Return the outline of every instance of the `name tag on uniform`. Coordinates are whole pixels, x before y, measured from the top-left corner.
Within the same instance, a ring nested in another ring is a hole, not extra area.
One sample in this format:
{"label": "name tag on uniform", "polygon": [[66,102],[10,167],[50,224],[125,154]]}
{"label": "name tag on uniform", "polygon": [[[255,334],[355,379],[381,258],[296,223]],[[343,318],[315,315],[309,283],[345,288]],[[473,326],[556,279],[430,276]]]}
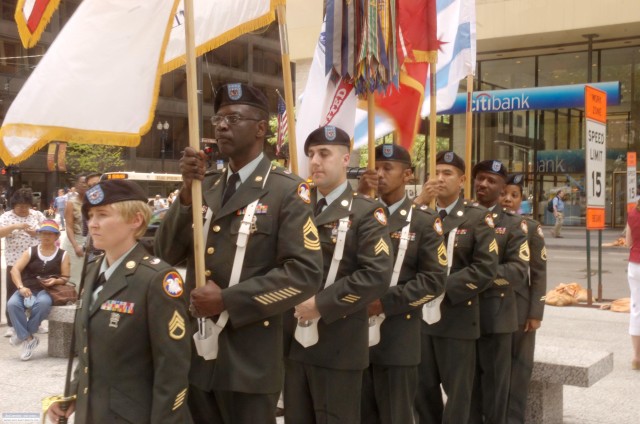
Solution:
{"label": "name tag on uniform", "polygon": [[128,302],[116,300],[108,300],[102,304],[100,309],[102,310],[115,312],[127,314],[134,314],[134,308],[135,304],[132,302]]}
{"label": "name tag on uniform", "polygon": [[467,229],[458,229],[456,233],[458,235],[466,235],[468,231]]}

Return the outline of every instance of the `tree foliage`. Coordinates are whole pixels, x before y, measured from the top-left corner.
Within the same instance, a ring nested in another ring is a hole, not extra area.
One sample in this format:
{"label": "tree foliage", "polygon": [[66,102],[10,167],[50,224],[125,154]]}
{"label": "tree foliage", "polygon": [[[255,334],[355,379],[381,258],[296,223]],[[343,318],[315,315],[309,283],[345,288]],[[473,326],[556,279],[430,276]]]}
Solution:
{"label": "tree foliage", "polygon": [[85,172],[99,172],[101,173],[121,170],[125,163],[122,157],[124,152],[124,147],[106,145],[90,144],[80,144],[70,143],[67,147],[67,169],[73,176]]}

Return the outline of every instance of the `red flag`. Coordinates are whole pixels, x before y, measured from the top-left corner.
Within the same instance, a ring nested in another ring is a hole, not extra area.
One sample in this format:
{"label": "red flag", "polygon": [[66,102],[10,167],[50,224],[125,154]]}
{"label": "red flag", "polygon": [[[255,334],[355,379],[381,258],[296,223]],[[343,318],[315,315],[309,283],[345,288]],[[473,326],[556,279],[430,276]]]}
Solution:
{"label": "red flag", "polygon": [[436,25],[436,0],[398,0],[398,57],[404,59],[401,70],[399,88],[390,87],[384,95],[376,95],[376,105],[378,109],[386,114],[392,119],[399,134],[400,144],[411,152],[419,121],[419,116],[424,98],[424,92],[430,63],[435,63],[437,46]]}

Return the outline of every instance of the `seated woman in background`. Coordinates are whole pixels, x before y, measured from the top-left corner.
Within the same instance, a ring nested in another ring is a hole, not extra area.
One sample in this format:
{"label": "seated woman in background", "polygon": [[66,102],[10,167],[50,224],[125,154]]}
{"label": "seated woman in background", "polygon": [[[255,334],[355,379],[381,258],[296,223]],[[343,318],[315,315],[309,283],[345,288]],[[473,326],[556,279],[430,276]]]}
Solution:
{"label": "seated woman in background", "polygon": [[[53,220],[44,220],[37,230],[39,244],[26,250],[11,269],[12,280],[18,290],[12,295],[7,304],[7,308],[16,333],[11,339],[11,344],[16,346],[22,342],[22,350],[20,358],[24,361],[29,360],[39,343],[39,339],[35,334],[43,320],[47,318],[52,306],[52,300],[45,288],[58,284],[66,284],[70,271],[70,264],[69,257],[65,251],[55,246],[60,234],[58,223]],[[27,319],[26,309],[31,309],[30,317]]]}

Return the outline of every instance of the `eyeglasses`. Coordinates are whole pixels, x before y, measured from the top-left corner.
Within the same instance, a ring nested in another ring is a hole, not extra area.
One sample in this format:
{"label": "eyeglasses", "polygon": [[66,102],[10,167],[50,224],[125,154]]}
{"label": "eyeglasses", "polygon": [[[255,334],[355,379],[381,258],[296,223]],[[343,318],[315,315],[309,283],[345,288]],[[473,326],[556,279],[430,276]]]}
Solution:
{"label": "eyeglasses", "polygon": [[262,121],[262,119],[259,119],[247,117],[237,114],[232,114],[228,115],[216,115],[211,117],[211,121],[214,126],[218,125],[224,121],[229,125],[235,125],[244,120],[257,121]]}

